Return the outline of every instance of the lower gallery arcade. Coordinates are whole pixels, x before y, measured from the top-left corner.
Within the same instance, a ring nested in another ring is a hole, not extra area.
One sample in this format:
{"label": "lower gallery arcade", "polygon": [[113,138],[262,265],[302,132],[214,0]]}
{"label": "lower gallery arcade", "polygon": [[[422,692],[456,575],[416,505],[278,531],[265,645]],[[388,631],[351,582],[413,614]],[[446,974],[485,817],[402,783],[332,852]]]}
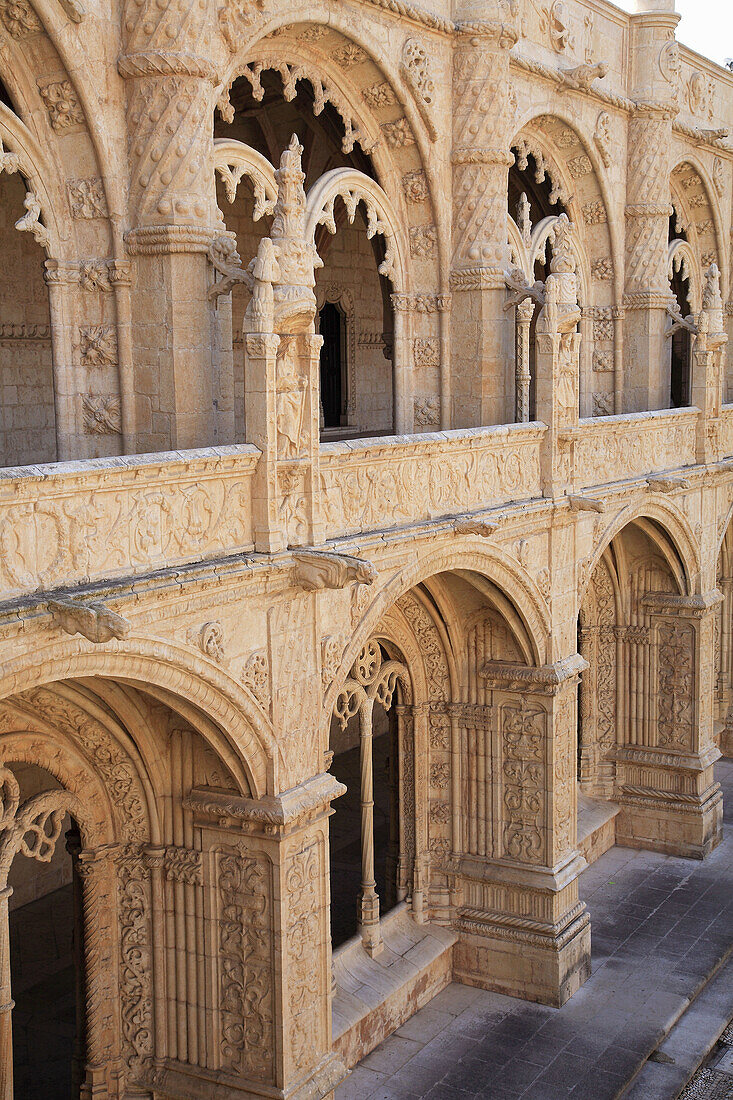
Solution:
{"label": "lower gallery arcade", "polygon": [[[362,583],[350,596],[356,627],[341,664],[326,638],[320,670],[330,715],[312,755],[300,748],[301,781],[278,795],[268,793],[269,748],[213,687],[182,693],[186,678],[167,674],[155,660],[110,658],[109,676],[81,658],[56,663],[73,672],[8,694],[0,709],[4,749],[0,811],[0,1039],[3,1051],[1,1100],[17,1097],[204,1097],[223,1085],[231,1096],[327,1096],[355,1063],[452,979],[559,1006],[590,974],[590,921],[578,891],[578,873],[614,842],[702,859],[721,838],[721,798],[711,770],[719,752],[700,717],[712,662],[721,668],[729,658],[728,604],[690,596],[684,558],[659,521],[640,516],[613,535],[587,578],[578,620],[578,653],[550,663],[535,611],[517,586],[468,567],[439,572],[402,592],[371,627],[360,609]],[[607,808],[597,833],[583,836],[578,809],[589,802]],[[721,555],[721,578],[727,570],[727,537]]]}

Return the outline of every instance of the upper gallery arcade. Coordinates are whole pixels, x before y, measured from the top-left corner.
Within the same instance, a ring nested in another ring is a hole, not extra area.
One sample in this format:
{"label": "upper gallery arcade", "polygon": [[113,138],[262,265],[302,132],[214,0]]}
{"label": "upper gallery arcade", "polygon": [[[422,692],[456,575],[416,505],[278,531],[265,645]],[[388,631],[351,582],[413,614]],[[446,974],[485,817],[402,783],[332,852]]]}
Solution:
{"label": "upper gallery arcade", "polygon": [[[731,249],[733,74],[678,44],[673,0],[648,0],[630,15],[601,0],[147,0],[0,0],[0,780],[0,1100],[20,1095],[31,1071],[17,1039],[28,975],[21,971],[23,910],[53,895],[67,922],[75,1028],[62,1087],[87,1100],[326,1097],[365,1053],[451,979],[561,1006],[589,976],[592,927],[577,884],[583,867],[613,842],[704,860],[721,840],[722,799],[713,766],[733,745],[733,321]],[[415,942],[419,967],[385,966],[404,942]],[[585,834],[578,810],[594,799],[603,829]]]}

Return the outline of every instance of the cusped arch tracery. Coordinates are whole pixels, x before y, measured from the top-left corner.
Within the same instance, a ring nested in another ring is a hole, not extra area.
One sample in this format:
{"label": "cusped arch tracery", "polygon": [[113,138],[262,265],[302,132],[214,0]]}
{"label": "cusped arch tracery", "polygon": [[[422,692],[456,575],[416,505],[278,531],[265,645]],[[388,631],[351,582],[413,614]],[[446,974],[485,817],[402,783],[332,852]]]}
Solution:
{"label": "cusped arch tracery", "polygon": [[708,179],[703,166],[686,154],[672,171],[670,181],[676,233],[684,233],[701,280],[712,263],[716,263],[721,273],[722,292],[725,298],[728,285],[728,252],[725,242],[719,206],[714,189]]}
{"label": "cusped arch tracery", "polygon": [[315,245],[316,228],[322,224],[333,235],[337,230],[334,207],[337,199],[343,200],[349,223],[353,223],[358,207],[363,205],[368,239],[379,233],[385,238],[386,251],[385,258],[378,268],[380,274],[390,279],[396,292],[407,292],[410,288],[408,249],[401,223],[387,195],[380,186],[363,173],[351,168],[336,168],[324,174],[310,189],[307,196],[306,223],[306,238]]}

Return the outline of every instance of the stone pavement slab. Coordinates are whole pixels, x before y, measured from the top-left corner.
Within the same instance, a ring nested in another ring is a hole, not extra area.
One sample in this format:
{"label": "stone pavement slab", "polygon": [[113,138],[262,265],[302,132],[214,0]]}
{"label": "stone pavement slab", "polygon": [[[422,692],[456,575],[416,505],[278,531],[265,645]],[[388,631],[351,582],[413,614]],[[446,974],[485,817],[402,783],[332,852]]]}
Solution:
{"label": "stone pavement slab", "polygon": [[[585,985],[559,1010],[506,996],[451,984],[371,1054],[336,1091],[336,1100],[433,1100],[516,1100],[521,1096],[533,1100],[612,1100],[621,1094],[729,953],[733,944],[733,761],[721,760],[715,772],[723,785],[726,824],[723,841],[704,862],[621,848],[610,849],[582,875],[580,889],[591,915],[593,971]],[[424,1032],[420,1027],[421,1013],[426,1013]]]}

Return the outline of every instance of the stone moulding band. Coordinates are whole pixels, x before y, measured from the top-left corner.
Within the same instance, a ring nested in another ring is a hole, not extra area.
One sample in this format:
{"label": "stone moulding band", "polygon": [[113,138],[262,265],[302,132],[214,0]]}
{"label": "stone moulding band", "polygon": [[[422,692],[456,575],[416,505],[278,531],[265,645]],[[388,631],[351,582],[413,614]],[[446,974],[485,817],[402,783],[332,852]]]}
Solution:
{"label": "stone moulding band", "polygon": [[346,787],[335,779],[330,773],[323,773],[278,796],[268,796],[258,800],[197,789],[192,790],[184,805],[200,818],[205,818],[218,824],[235,824],[241,829],[251,829],[279,833],[314,817],[327,810],[332,800],[346,793]]}

